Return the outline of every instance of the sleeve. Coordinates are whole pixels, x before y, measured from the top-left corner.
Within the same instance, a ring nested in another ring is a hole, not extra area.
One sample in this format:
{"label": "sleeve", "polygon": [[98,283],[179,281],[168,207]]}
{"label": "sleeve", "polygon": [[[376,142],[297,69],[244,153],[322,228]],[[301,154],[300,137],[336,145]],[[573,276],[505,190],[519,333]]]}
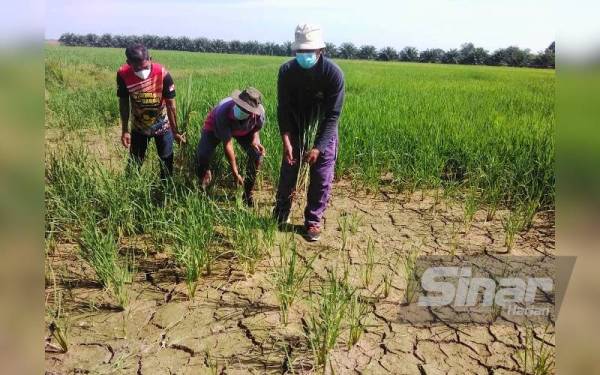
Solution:
{"label": "sleeve", "polygon": [[319,131],[316,138],[314,148],[315,146],[322,154],[331,140],[336,135],[339,118],[341,114],[344,101],[345,91],[345,86],[343,74],[339,69],[333,68],[330,76],[330,80],[324,103],[325,117],[321,122],[319,127]]}
{"label": "sleeve", "polygon": [[117,83],[117,96],[121,98],[129,97],[129,93],[126,86],[124,81],[121,76],[117,73],[116,81]]}
{"label": "sleeve", "polygon": [[170,73],[167,72],[164,77],[163,80],[163,87],[162,94],[163,98],[168,99],[174,99],[176,95],[175,89],[175,85]]}
{"label": "sleeve", "polygon": [[279,69],[277,88],[278,102],[277,112],[279,129],[281,134],[292,131],[293,127],[291,117],[291,110],[289,92],[289,85],[287,82],[285,72],[285,65]]}
{"label": "sleeve", "polygon": [[215,136],[223,142],[228,141],[232,137],[231,133],[231,129],[229,125],[229,121],[227,121],[227,114],[225,113],[226,105],[220,105],[215,111],[215,126],[214,130]]}

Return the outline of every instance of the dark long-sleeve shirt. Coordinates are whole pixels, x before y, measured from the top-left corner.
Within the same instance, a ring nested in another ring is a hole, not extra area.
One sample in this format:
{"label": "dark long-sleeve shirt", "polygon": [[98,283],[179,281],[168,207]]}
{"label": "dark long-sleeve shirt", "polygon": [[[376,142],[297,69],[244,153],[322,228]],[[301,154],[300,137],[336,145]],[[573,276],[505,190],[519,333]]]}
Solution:
{"label": "dark long-sleeve shirt", "polygon": [[307,69],[301,68],[295,59],[288,61],[280,67],[278,79],[278,123],[281,134],[288,132],[295,134],[301,134],[308,125],[315,121],[319,122],[315,143],[313,147],[323,152],[333,137],[337,136],[339,118],[342,111],[345,89],[343,72],[334,62],[322,55],[314,68]]}

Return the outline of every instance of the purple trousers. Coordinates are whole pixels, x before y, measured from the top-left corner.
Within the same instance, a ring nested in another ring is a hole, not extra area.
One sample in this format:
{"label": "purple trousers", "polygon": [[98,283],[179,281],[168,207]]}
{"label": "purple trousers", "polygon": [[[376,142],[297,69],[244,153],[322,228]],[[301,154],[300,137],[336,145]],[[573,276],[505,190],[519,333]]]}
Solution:
{"label": "purple trousers", "polygon": [[[307,205],[304,212],[306,226],[315,226],[320,227],[320,222],[328,203],[334,176],[334,169],[337,156],[338,139],[337,134],[329,143],[326,148],[319,156],[316,162],[310,168],[310,180],[307,195]],[[276,205],[273,213],[278,220],[285,221],[289,215],[292,203],[292,199],[296,186],[299,170],[299,162],[292,165],[288,164],[284,157],[281,165],[279,183],[276,198]],[[292,139],[293,151],[295,161],[300,159],[298,143],[297,139]]]}

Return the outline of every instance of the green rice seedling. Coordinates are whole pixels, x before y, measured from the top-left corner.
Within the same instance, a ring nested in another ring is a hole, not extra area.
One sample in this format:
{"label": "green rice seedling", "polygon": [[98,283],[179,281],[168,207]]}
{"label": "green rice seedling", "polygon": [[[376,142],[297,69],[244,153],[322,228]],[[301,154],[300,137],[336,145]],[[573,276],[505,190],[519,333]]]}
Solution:
{"label": "green rice seedling", "polygon": [[198,112],[194,110],[195,102],[197,91],[192,90],[193,84],[193,73],[189,75],[187,82],[187,87],[184,95],[178,96],[178,106],[179,114],[178,116],[180,127],[179,131],[185,134],[190,126],[191,122],[198,114]]}
{"label": "green rice seedling", "polygon": [[270,215],[267,219],[263,218],[260,221],[259,227],[261,231],[261,237],[260,241],[262,245],[265,250],[265,253],[268,253],[270,249],[274,248],[275,242],[275,238],[277,231],[277,222]]}
{"label": "green rice seedling", "polygon": [[450,248],[450,254],[453,258],[455,256],[457,248],[458,248],[458,227],[457,223],[453,222],[452,221],[451,227]]}
{"label": "green rice seedling", "polygon": [[338,220],[339,229],[341,232],[341,237],[342,243],[341,250],[344,251],[346,247],[348,238],[349,229],[348,222],[345,217],[339,217]]}
{"label": "green rice seedling", "polygon": [[371,284],[372,280],[374,265],[374,261],[375,247],[374,242],[370,236],[367,242],[367,246],[363,249],[363,253],[364,263],[362,270],[362,280],[364,288],[368,288]]}
{"label": "green rice seedling", "polygon": [[346,249],[350,235],[355,235],[358,231],[362,218],[355,213],[350,213],[342,212],[337,219],[338,226],[338,230],[340,230],[341,234],[342,245],[340,250],[343,251]]}
{"label": "green rice seedling", "polygon": [[298,263],[298,256],[296,248],[296,243],[293,234],[288,234],[279,244],[279,262],[272,274],[272,283],[274,284],[277,298],[279,302],[282,322],[284,325],[288,325],[288,315],[290,307],[292,306],[307,277],[310,275],[312,263],[316,257],[315,254],[306,266]]}
{"label": "green rice seedling", "polygon": [[505,244],[507,251],[511,250],[514,243],[515,237],[518,232],[521,231],[524,226],[523,218],[521,212],[517,211],[511,211],[506,219],[502,221],[504,232],[505,230]]}
{"label": "green rice seedling", "polygon": [[519,210],[522,216],[523,225],[523,229],[527,230],[531,228],[534,217],[540,206],[540,204],[538,200],[533,199],[528,201],[520,206]]}
{"label": "green rice seedling", "polygon": [[432,183],[434,187],[435,192],[434,193],[434,201],[431,207],[431,214],[435,216],[437,213],[437,208],[441,200],[441,192],[442,188],[441,185],[441,181],[434,180]]}
{"label": "green rice seedling", "polygon": [[184,269],[185,279],[188,290],[188,295],[190,299],[194,298],[198,280],[203,271],[210,275],[212,269],[212,265],[217,255],[213,251],[214,223],[213,212],[211,204],[203,198],[197,195],[189,195],[175,214],[175,220],[170,228],[171,234],[175,241],[174,246],[174,252],[176,260]]}
{"label": "green rice seedling", "polygon": [[226,216],[226,221],[230,229],[230,236],[233,240],[233,251],[247,273],[252,274],[255,272],[257,264],[262,257],[269,252],[274,240],[274,227],[272,222],[265,223],[252,211],[247,209],[240,204],[240,206],[229,210],[229,212]]}
{"label": "green rice seedling", "polygon": [[338,229],[340,230],[341,234],[341,249],[339,249],[343,252],[346,248],[348,241],[350,230],[350,223],[348,219],[347,215],[340,215],[337,220],[338,224]]}
{"label": "green rice seedling", "polygon": [[518,352],[518,357],[520,361],[522,371],[526,374],[537,375],[543,375],[554,374],[555,368],[555,362],[554,347],[548,344],[548,340],[552,339],[552,335],[550,333],[550,325],[548,324],[544,329],[541,337],[537,339],[533,325],[526,325],[524,348]]}
{"label": "green rice seedling", "polygon": [[[188,295],[190,299],[194,299],[198,281],[203,269],[210,270],[208,257],[210,257],[207,252],[206,248],[199,248],[194,245],[186,245],[176,244],[174,251],[176,261],[184,268],[185,280],[188,291]],[[201,238],[194,242],[203,241]]]}
{"label": "green rice seedling", "polygon": [[349,349],[358,342],[364,331],[364,320],[369,312],[369,305],[360,299],[360,297],[357,293],[353,293],[349,304],[348,311],[348,316],[347,316],[349,328],[349,336],[347,345]]}
{"label": "green rice seedling", "polygon": [[382,282],[383,288],[382,290],[383,298],[388,298],[390,294],[392,283],[392,274],[388,272],[383,274],[382,278]]}
{"label": "green rice seedling", "polygon": [[354,292],[348,284],[342,281],[338,280],[332,272],[328,270],[328,276],[326,282],[322,285],[318,297],[311,292],[312,309],[305,323],[309,345],[312,349],[315,369],[319,369],[324,373],[327,366],[331,350],[336,346],[338,338],[342,331],[342,325],[353,296]]}
{"label": "green rice seedling", "polygon": [[382,286],[382,292],[383,298],[388,298],[390,294],[392,286],[393,277],[398,274],[399,266],[401,259],[396,252],[391,252],[389,256],[387,261],[388,267],[388,271],[382,275],[382,281],[380,285]]}
{"label": "green rice seedling", "polygon": [[346,215],[348,219],[348,228],[350,232],[354,235],[356,235],[358,231],[358,229],[362,221],[362,217],[355,212],[353,212],[348,215]]}
{"label": "green rice seedling", "polygon": [[[514,276],[510,271],[510,266],[504,265],[502,269],[499,273],[494,272],[489,275],[494,281],[497,285],[501,285],[501,280]],[[497,304],[495,298],[493,298],[492,303],[490,307],[490,323],[493,323],[501,316],[503,311],[503,307]]]}
{"label": "green rice seedling", "polygon": [[80,248],[82,257],[91,265],[104,287],[111,292],[119,307],[124,308],[128,302],[128,292],[125,285],[132,282],[132,272],[129,267],[134,263],[127,259],[121,259],[118,253],[117,242],[112,232],[98,228],[96,221],[91,217],[84,222],[80,241]]}
{"label": "green rice seedling", "polygon": [[472,188],[465,196],[464,211],[463,215],[464,219],[465,230],[468,231],[472,224],[474,216],[479,206],[478,199],[475,192]]}
{"label": "green rice seedling", "polygon": [[502,196],[502,192],[499,186],[495,186],[494,188],[489,190],[485,192],[487,199],[489,203],[488,205],[486,217],[486,221],[492,221],[497,211],[497,210],[501,203]]}
{"label": "green rice seedling", "polygon": [[419,253],[417,249],[413,247],[409,252],[405,254],[403,259],[404,269],[404,275],[406,286],[405,297],[408,304],[412,303],[413,301],[419,286],[419,277],[418,272],[417,261]]}
{"label": "green rice seedling", "polygon": [[205,351],[205,364],[208,366],[209,370],[209,374],[214,375],[220,374],[219,373],[219,361],[209,352],[211,351],[207,351],[206,353]]}
{"label": "green rice seedling", "polygon": [[54,303],[46,312],[50,323],[48,327],[50,335],[56,340],[62,352],[67,353],[69,346],[68,342],[70,323],[70,317],[64,312],[63,305],[63,295],[62,291],[57,289],[56,278],[53,268],[50,265],[50,270],[53,286]]}
{"label": "green rice seedling", "polygon": [[56,234],[68,235],[78,231],[80,217],[90,212],[95,212],[95,207],[93,197],[97,184],[97,177],[95,173],[98,164],[90,158],[81,147],[69,146],[61,150],[51,152],[48,158],[46,172],[45,198],[46,202],[46,222],[48,226],[51,222]]}
{"label": "green rice seedling", "polygon": [[49,326],[49,331],[51,335],[56,341],[64,354],[67,352],[69,347],[68,341],[69,333],[69,319],[65,318],[59,319],[59,317],[55,317],[52,321]]}
{"label": "green rice seedling", "polygon": [[348,284],[342,280],[337,279],[335,275],[332,271],[327,271],[327,279],[321,287],[319,293],[313,293],[312,289],[310,296],[312,304],[312,308],[305,323],[305,329],[310,348],[312,349],[315,369],[321,369],[324,374],[329,358],[329,354],[335,346],[342,331],[342,325],[347,314],[352,297],[355,292]]}
{"label": "green rice seedling", "polygon": [[502,314],[503,309],[502,306],[497,305],[494,298],[494,301],[493,299],[492,304],[490,314],[490,323],[494,323]]}

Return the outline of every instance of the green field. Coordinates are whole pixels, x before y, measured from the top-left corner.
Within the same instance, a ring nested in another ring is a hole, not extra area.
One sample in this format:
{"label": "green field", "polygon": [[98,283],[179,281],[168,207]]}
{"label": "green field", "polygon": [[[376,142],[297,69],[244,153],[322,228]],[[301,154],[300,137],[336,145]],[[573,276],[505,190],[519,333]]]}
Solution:
{"label": "green field", "polygon": [[[535,205],[550,206],[554,205],[554,103],[555,71],[529,69],[348,61],[337,61],[345,74],[347,98],[340,123],[340,148],[337,170],[338,178],[347,178],[373,186],[380,184],[382,176],[391,173],[393,178],[385,181],[401,189],[419,187],[464,186],[483,203],[513,206],[533,201]],[[186,95],[188,79],[193,74],[191,105],[198,115],[193,118],[187,131],[193,147],[196,142],[202,122],[209,109],[234,89],[252,85],[264,92],[268,121],[262,137],[269,152],[263,173],[272,181],[276,181],[281,154],[276,117],[276,84],[278,67],[286,58],[152,51],[152,57],[170,70],[176,82],[180,106]],[[115,72],[124,60],[124,51],[115,49],[46,47],[46,126],[72,129],[118,126],[118,109],[115,91]]]}

